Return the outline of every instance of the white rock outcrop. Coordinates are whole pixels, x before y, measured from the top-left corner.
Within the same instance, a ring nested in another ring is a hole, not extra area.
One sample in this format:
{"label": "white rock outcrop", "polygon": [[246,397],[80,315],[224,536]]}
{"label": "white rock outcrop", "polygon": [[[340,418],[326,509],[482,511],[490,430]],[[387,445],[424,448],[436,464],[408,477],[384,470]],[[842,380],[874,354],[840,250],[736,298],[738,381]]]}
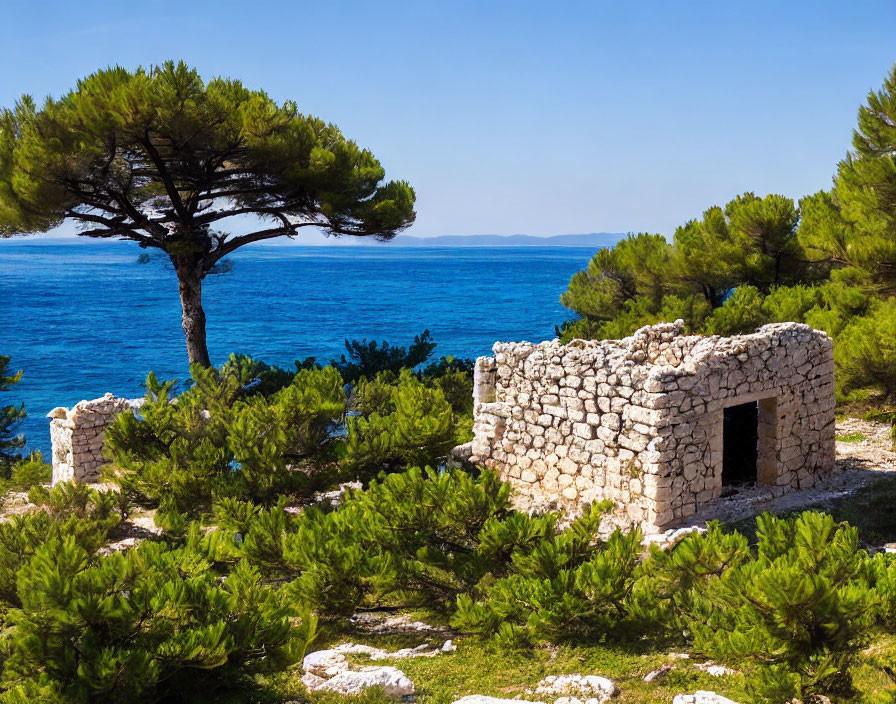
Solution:
{"label": "white rock outcrop", "polygon": [[675,696],[673,700],[673,704],[739,704],[734,701],[710,691],[704,691],[700,690],[692,694],[680,694]]}
{"label": "white rock outcrop", "polygon": [[[536,687],[535,693],[548,695],[577,694],[584,695],[591,704],[603,704],[616,695],[618,690],[615,684],[610,680],[604,677],[593,675],[569,674],[567,675],[555,675],[549,676],[540,681]],[[566,697],[566,704],[576,704],[570,698]]]}
{"label": "white rock outcrop", "polygon": [[380,666],[378,667],[365,667],[358,671],[343,671],[314,688],[314,691],[329,691],[347,695],[357,695],[372,687],[381,687],[387,696],[398,698],[414,695],[415,690],[413,682],[400,669],[390,666]]}
{"label": "white rock outcrop", "polygon": [[344,643],[334,648],[313,652],[306,655],[302,663],[304,672],[302,682],[309,691],[332,691],[344,694],[356,694],[370,687],[382,687],[389,696],[404,697],[414,693],[414,685],[401,670],[390,666],[371,666],[352,669],[346,655],[366,655],[372,660],[396,660],[420,657],[434,657],[452,650],[423,644],[414,648],[406,648],[395,651],[391,651],[362,644]]}
{"label": "white rock outcrop", "polygon": [[692,667],[697,670],[701,671],[711,676],[718,677],[730,676],[738,674],[736,670],[723,665],[718,664],[712,661],[692,664]]}
{"label": "white rock outcrop", "polygon": [[482,695],[468,695],[456,700],[451,704],[520,704],[521,701],[525,701],[528,704],[545,704],[542,702],[530,702],[527,700],[500,698]]}

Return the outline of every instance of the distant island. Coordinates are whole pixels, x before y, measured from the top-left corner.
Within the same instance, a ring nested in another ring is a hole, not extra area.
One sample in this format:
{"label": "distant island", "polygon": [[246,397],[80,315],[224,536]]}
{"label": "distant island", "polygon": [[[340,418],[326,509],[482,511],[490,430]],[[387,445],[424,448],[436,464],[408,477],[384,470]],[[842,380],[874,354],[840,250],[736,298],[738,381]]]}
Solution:
{"label": "distant island", "polygon": [[[285,239],[267,241],[253,246],[260,247],[318,246],[353,247],[360,246],[436,247],[584,247],[597,249],[612,246],[625,237],[625,233],[602,233],[564,234],[545,237],[521,234],[505,235],[491,234],[469,235],[448,235],[423,237],[400,234],[387,242],[380,242],[368,237],[326,237],[319,233],[309,233],[293,240]],[[108,242],[85,237],[76,237],[74,231],[63,234],[36,235],[23,239],[0,239],[0,243],[15,242],[39,245],[62,245],[76,243],[94,244]]]}
{"label": "distant island", "polygon": [[316,233],[310,237],[266,242],[259,246],[272,247],[296,245],[307,246],[356,246],[427,247],[579,247],[597,248],[610,247],[625,237],[625,233],[609,233],[564,234],[545,237],[521,234],[507,235],[490,234],[470,235],[448,235],[423,237],[400,234],[385,243],[366,237],[324,237]]}
{"label": "distant island", "polygon": [[422,247],[468,247],[472,246],[481,247],[511,246],[515,247],[528,246],[592,247],[596,248],[612,246],[625,236],[624,233],[588,233],[586,234],[565,234],[543,237],[522,234],[508,235],[487,234],[479,235],[449,235],[430,237],[422,237],[399,235],[391,241],[391,245]]}

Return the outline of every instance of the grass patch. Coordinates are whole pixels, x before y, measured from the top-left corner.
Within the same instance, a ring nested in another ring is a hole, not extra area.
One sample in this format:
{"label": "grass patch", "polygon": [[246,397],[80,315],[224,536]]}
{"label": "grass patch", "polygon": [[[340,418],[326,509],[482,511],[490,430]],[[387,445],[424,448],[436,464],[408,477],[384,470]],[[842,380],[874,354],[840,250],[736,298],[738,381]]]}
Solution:
{"label": "grass patch", "polygon": [[842,435],[837,435],[835,440],[842,442],[860,442],[867,439],[865,435],[860,432],[855,432],[850,434]]}
{"label": "grass patch", "polygon": [[[609,677],[619,688],[619,695],[612,701],[616,704],[669,704],[677,694],[708,690],[745,704],[754,701],[747,695],[742,675],[715,677],[693,669],[688,660],[677,660],[667,650],[653,651],[612,644],[538,647],[523,649],[510,649],[477,638],[457,637],[457,651],[428,658],[372,662],[361,656],[349,656],[353,665],[392,665],[402,670],[415,683],[417,704],[448,704],[468,694],[480,694],[508,699],[552,701],[554,697],[526,693],[547,675],[581,673]],[[837,704],[865,704],[893,691],[893,683],[882,670],[896,659],[896,636],[885,635],[866,649],[854,673],[857,692],[853,699],[839,699]],[[291,673],[273,678],[258,678],[265,685],[252,701],[267,703],[295,700],[319,704],[396,704],[380,692],[371,690],[358,697],[348,697],[327,693],[306,694],[299,680],[302,674],[300,664]],[[315,650],[350,641],[391,649],[416,646],[424,642],[441,645],[440,638],[425,633],[382,636],[346,631],[327,633],[315,646]],[[643,676],[666,663],[675,663],[675,668],[659,681],[644,683]]]}
{"label": "grass patch", "polygon": [[[355,665],[392,665],[402,670],[415,683],[417,704],[450,704],[464,695],[479,694],[508,699],[546,700],[544,695],[527,694],[526,689],[534,689],[540,680],[550,675],[581,673],[609,677],[620,688],[620,695],[612,701],[620,704],[653,704],[671,701],[676,694],[702,689],[711,690],[742,702],[745,696],[741,676],[716,677],[694,670],[684,661],[661,682],[645,683],[642,677],[666,663],[675,662],[667,651],[653,652],[622,645],[566,646],[544,646],[522,649],[512,649],[475,638],[461,637],[454,640],[458,650],[431,658],[417,658],[392,661],[386,660],[371,662],[363,657],[349,657]],[[392,649],[416,646],[427,640],[426,633],[416,635],[383,637],[355,636],[335,639],[329,645],[349,640]],[[319,704],[348,701],[321,693],[304,697]],[[362,700],[366,704],[378,704],[390,701],[372,693]],[[441,645],[441,641],[432,640],[432,645]]]}

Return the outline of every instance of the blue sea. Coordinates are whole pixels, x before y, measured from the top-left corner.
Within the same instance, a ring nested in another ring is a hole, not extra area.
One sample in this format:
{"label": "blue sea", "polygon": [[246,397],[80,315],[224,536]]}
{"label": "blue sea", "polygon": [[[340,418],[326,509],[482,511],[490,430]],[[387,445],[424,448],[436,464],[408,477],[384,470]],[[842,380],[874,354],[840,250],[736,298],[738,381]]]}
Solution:
{"label": "blue sea", "polygon": [[[294,360],[312,356],[325,363],[343,353],[345,339],[378,339],[405,346],[427,327],[438,344],[434,356],[473,357],[489,353],[494,341],[540,341],[554,337],[554,325],[571,316],[558,300],[573,273],[584,267],[595,251],[591,248],[533,247],[456,247],[434,248],[379,246],[304,247],[256,245],[232,255],[233,271],[205,279],[204,296],[210,354],[217,364],[234,351],[292,369]],[[66,406],[110,392],[124,397],[142,396],[146,374],[152,370],[161,378],[187,378],[188,368],[181,328],[177,281],[169,263],[158,257],[139,264],[140,249],[128,242],[0,240],[0,354],[11,355],[11,368],[25,370],[21,383],[0,397],[0,404],[24,402],[29,415],[21,429],[26,433],[29,449],[49,450],[47,411],[56,406]]]}

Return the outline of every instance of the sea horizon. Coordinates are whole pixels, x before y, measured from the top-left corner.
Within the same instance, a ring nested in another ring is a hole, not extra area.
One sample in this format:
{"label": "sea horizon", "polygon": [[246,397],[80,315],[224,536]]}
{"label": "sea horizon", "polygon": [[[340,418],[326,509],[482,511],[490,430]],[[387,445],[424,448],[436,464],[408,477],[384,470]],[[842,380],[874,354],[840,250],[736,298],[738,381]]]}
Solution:
{"label": "sea horizon", "polygon": [[[291,369],[295,360],[313,357],[325,364],[343,354],[345,339],[375,339],[405,346],[427,328],[438,345],[433,356],[474,357],[490,353],[495,341],[540,341],[555,337],[554,326],[574,315],[558,303],[571,275],[586,265],[597,249],[588,247],[476,246],[465,247],[267,246],[262,244],[243,248],[231,257],[234,271],[205,279],[204,296],[210,352],[216,365],[235,352]],[[152,370],[162,379],[188,377],[175,275],[163,254],[141,249],[135,243],[64,238],[62,242],[30,237],[0,241],[0,290],[7,291],[15,319],[0,322],[1,353],[12,357],[10,368],[24,371],[23,379],[3,402],[24,402],[29,416],[21,426],[31,450],[49,451],[48,411],[110,393],[131,398],[143,395],[145,375]],[[150,252],[149,263],[138,263],[139,255]]]}

